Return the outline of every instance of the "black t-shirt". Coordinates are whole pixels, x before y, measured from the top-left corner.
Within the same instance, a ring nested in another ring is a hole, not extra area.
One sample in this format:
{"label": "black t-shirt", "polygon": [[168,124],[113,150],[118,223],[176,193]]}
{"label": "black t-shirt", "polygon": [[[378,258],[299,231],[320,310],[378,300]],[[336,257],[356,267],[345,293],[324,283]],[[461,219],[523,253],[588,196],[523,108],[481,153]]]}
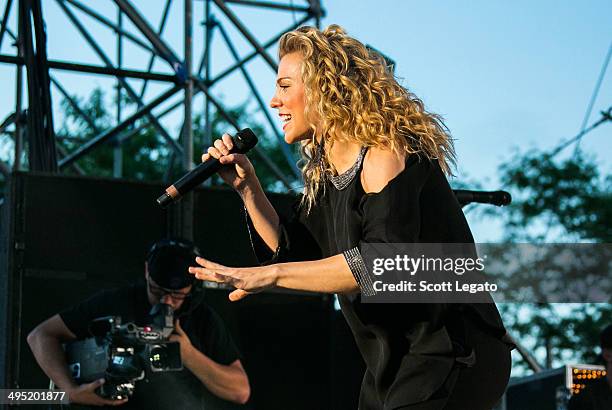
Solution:
{"label": "black t-shirt", "polygon": [[610,386],[606,377],[602,377],[602,378],[587,384],[586,388],[579,394],[571,397],[569,404],[568,410],[608,410],[612,409],[612,389]]}
{"label": "black t-shirt", "polygon": [[[208,410],[242,408],[243,407],[219,398],[211,392],[185,367],[182,371],[155,373],[136,383],[134,395],[126,405],[118,407],[125,410],[130,409],[162,410],[179,408],[183,409],[204,409]],[[116,289],[103,291],[69,309],[60,313],[61,318],[69,329],[80,339],[91,337],[88,331],[89,324],[94,319],[106,316],[120,316],[123,324],[132,322],[139,326],[144,326],[153,323],[149,314],[151,307],[147,297],[145,281],[141,280],[131,285]],[[188,336],[194,347],[219,364],[228,365],[239,359],[239,353],[231,337],[219,316],[205,303],[200,303],[193,311],[189,311],[189,300],[175,313],[180,319],[181,326]]]}

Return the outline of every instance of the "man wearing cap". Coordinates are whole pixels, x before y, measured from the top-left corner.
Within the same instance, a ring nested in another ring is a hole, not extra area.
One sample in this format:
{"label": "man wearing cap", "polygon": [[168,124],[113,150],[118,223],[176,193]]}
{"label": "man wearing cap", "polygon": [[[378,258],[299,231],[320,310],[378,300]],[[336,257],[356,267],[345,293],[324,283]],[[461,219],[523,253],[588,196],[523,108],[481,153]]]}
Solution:
{"label": "man wearing cap", "polygon": [[[28,336],[27,340],[38,363],[59,389],[66,391],[72,403],[100,406],[110,405],[133,409],[230,409],[246,402],[250,394],[248,378],[242,366],[236,346],[223,323],[213,310],[201,301],[201,293],[195,290],[194,276],[188,273],[188,267],[192,264],[198,251],[189,241],[163,240],[154,245],[147,255],[144,279],[118,289],[103,291],[77,305],[51,317],[36,327]],[[88,326],[93,319],[106,316],[121,316],[122,323],[134,322],[138,327],[152,324],[151,307],[159,303],[169,304],[175,312],[175,331],[170,340],[180,342],[183,371],[154,373],[145,380],[137,382],[133,396],[129,400],[111,400],[100,397],[95,392],[104,380],[81,385],[76,384],[69,371],[61,344],[74,340],[90,337]]]}
{"label": "man wearing cap", "polygon": [[568,410],[608,410],[612,409],[612,325],[608,325],[600,334],[600,346],[602,351],[601,355],[606,367],[606,376],[598,379],[587,384],[583,391],[576,395],[572,396],[569,403]]}

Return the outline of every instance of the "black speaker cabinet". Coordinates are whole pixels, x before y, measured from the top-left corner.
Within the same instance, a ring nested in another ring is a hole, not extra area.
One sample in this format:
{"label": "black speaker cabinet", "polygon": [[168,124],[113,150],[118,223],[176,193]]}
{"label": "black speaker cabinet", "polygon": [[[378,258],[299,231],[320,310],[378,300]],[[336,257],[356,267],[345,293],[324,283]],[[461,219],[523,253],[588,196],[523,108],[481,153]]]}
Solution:
{"label": "black speaker cabinet", "polygon": [[[176,210],[180,203],[164,211],[154,201],[165,188],[158,184],[38,174],[17,173],[10,180],[8,194],[2,206],[0,253],[0,386],[7,388],[47,388],[48,380],[35,361],[26,342],[26,335],[41,321],[102,289],[122,285],[144,274],[144,255],[153,242],[177,230]],[[271,291],[250,296],[234,304],[227,300],[228,290],[206,289],[206,300],[224,319],[242,353],[242,360],[252,383],[251,409],[327,409],[354,399],[355,383],[339,385],[331,377],[345,377],[346,373],[332,370],[332,362],[358,363],[351,370],[359,368],[359,357],[353,362],[354,342],[346,328],[331,333],[335,321],[332,296],[327,295]],[[193,225],[189,227],[195,242],[208,258],[228,265],[246,266],[255,264],[248,236],[242,204],[235,192],[223,189],[199,189],[193,195]],[[271,194],[271,200],[277,209],[288,209],[295,198]],[[337,350],[335,360],[332,343],[350,347]],[[346,394],[352,395],[348,401],[341,398]]]}

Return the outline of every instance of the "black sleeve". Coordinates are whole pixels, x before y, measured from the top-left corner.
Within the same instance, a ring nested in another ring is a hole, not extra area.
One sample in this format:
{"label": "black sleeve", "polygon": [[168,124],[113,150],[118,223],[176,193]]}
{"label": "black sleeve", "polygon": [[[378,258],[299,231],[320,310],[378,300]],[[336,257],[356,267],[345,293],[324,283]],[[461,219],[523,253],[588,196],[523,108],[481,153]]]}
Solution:
{"label": "black sleeve", "polygon": [[119,290],[106,290],[96,294],[88,299],[59,313],[60,316],[70,331],[76,335],[77,339],[83,339],[91,336],[88,330],[89,325],[92,320],[98,318],[111,315],[118,315],[118,301],[124,299],[118,295]]}
{"label": "black sleeve", "polygon": [[299,200],[295,202],[290,215],[286,216],[279,213],[280,224],[279,229],[279,243],[276,250],[272,251],[265,243],[255,229],[246,209],[245,210],[246,221],[253,250],[258,261],[262,265],[283,262],[291,262],[322,259],[322,252],[314,238],[301,219],[301,213],[299,209]]}
{"label": "black sleeve", "polygon": [[362,216],[362,237],[358,246],[343,253],[363,295],[370,296],[375,294],[372,275],[367,269],[362,256],[363,244],[372,243],[414,243],[418,241],[421,227],[421,219],[420,198],[423,187],[430,175],[432,168],[432,163],[425,158],[421,158],[417,155],[411,155],[406,159],[405,168],[395,177],[378,193],[365,193],[359,205]]}
{"label": "black sleeve", "polygon": [[203,334],[202,338],[203,342],[203,346],[197,346],[195,347],[211,359],[216,362],[223,365],[228,365],[241,358],[239,352],[227,328],[222,320],[215,311],[207,306],[208,314],[207,324],[201,330]]}
{"label": "black sleeve", "polygon": [[362,242],[371,243],[413,243],[418,241],[421,225],[420,197],[422,189],[432,170],[432,165],[430,161],[424,158],[420,158],[416,155],[411,155],[406,161],[405,168],[378,193],[365,194],[360,205],[363,213]]}

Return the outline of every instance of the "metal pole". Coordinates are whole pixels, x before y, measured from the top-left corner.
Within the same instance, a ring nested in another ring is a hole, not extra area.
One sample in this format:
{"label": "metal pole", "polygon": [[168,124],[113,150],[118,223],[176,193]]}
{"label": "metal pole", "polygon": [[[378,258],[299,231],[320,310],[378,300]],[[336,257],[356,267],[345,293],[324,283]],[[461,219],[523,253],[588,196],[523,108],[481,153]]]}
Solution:
{"label": "metal pole", "polygon": [[[283,138],[277,130],[277,126],[272,119],[263,99],[257,90],[255,85],[243,66],[240,66],[239,68],[250,89],[257,101],[260,109],[266,118],[272,130],[275,135],[287,162],[296,177],[300,179],[300,173],[289,147],[285,142]],[[222,24],[218,24],[220,33],[232,55],[236,61],[239,61],[239,56],[232,42]]]}
{"label": "metal pole", "polygon": [[316,27],[320,29],[321,22],[321,18],[324,17],[325,13],[323,9],[321,7],[320,0],[309,0],[311,13],[314,15],[315,19],[315,23]]}
{"label": "metal pole", "polygon": [[182,87],[178,86],[174,86],[143,107],[112,129],[108,130],[88,141],[76,150],[68,157],[61,160],[58,166],[63,167],[78,159],[100,145],[124,130],[131,124],[137,120],[149,114],[152,109],[153,109],[176,93]]}
{"label": "metal pole", "polygon": [[[186,80],[184,86],[184,117],[182,137],[183,139],[183,151],[182,166],[184,170],[189,170],[193,168],[193,159],[194,149],[193,145],[192,112],[193,85],[192,76],[192,66],[193,18],[192,14],[193,0],[184,0],[184,68],[186,76]],[[179,214],[180,222],[180,232],[182,237],[193,240],[193,235],[194,229],[193,225],[194,209],[194,199],[193,195],[188,195],[177,210]]]}
{"label": "metal pole", "polygon": [[[19,171],[21,166],[22,144],[23,139],[22,114],[23,75],[23,69],[22,65],[17,65],[16,70],[16,101],[15,110],[16,118],[15,123],[14,146],[14,154],[13,171]],[[13,36],[17,49],[18,57],[23,60],[24,56],[23,45],[23,29],[20,18],[19,20],[17,36]]]}
{"label": "metal pole", "polygon": [[23,77],[23,67],[19,65],[16,68],[16,74],[17,78],[16,85],[16,119],[14,125],[15,129],[14,140],[14,154],[13,169],[15,172],[20,170],[21,166],[21,160],[23,145],[22,109]]}
{"label": "metal pole", "polygon": [[[221,116],[238,131],[240,128],[236,122],[224,109],[220,102],[219,102],[211,95],[207,86],[202,81],[195,79],[194,85],[202,90],[207,95],[211,102],[216,107],[217,113]],[[282,172],[276,165],[264,152],[259,146],[255,146],[253,150],[263,162],[279,179],[288,190],[292,189],[290,182],[287,179]]]}
{"label": "metal pole", "polygon": [[[66,6],[62,0],[56,0],[69,18],[85,39],[103,61],[107,67],[114,68],[110,60],[96,43],[89,33],[75,16]],[[155,126],[162,136],[173,148],[182,153],[182,149],[179,144],[175,141],[154,117],[147,111],[145,114],[151,123]],[[130,85],[125,80],[118,76],[118,79],[128,94],[138,105],[142,110],[143,102],[138,97]]]}
{"label": "metal pole", "polygon": [[533,373],[538,373],[543,370],[541,365],[537,361],[523,345],[517,340],[512,336],[508,334],[510,341],[514,343],[519,353],[526,362],[530,368],[535,372]]}
{"label": "metal pole", "polygon": [[193,145],[192,114],[193,83],[191,78],[192,62],[192,45],[193,41],[192,34],[192,12],[193,0],[184,0],[184,64],[187,79],[184,86],[184,113],[183,134],[183,166],[184,170],[190,170],[192,167],[194,150]]}
{"label": "metal pole", "polygon": [[0,48],[1,50],[2,43],[8,22],[8,18],[10,14],[10,10],[12,5],[12,0],[8,0],[5,9],[3,16],[2,22],[0,24]]}
{"label": "metal pole", "polygon": [[241,5],[258,7],[263,8],[269,8],[279,10],[290,11],[307,12],[310,10],[309,7],[303,6],[297,6],[281,4],[267,2],[263,1],[241,0],[225,0],[225,3],[231,3]]}
{"label": "metal pole", "polygon": [[[205,80],[209,82],[211,71],[211,48],[214,23],[214,18],[210,12],[210,0],[205,0],[205,47],[203,59],[205,71]],[[205,103],[204,110],[204,121],[205,130],[202,137],[202,149],[206,146],[212,145],[212,134],[211,111],[210,113],[211,105],[208,96],[204,93],[204,99]],[[209,184],[212,180],[208,180]]]}
{"label": "metal pole", "polygon": [[[61,156],[63,158],[67,157],[69,154],[66,150],[60,143],[59,141],[56,141],[56,147],[58,151],[58,152]],[[76,173],[80,175],[84,175],[85,173],[83,169],[75,162],[74,161],[71,165],[71,166],[76,172]]]}
{"label": "metal pole", "polygon": [[158,54],[169,63],[174,72],[175,72],[181,81],[185,75],[184,68],[182,63],[173,51],[153,30],[147,22],[138,12],[128,0],[114,0],[119,7],[150,42],[157,51]]}
{"label": "metal pole", "polygon": [[[212,85],[221,80],[230,74],[234,71],[240,66],[246,63],[258,55],[258,51],[253,51],[241,60],[241,61],[226,69],[215,77],[212,80],[208,78],[206,79],[208,84]],[[313,17],[310,15],[308,15],[303,18],[285,30],[279,33],[262,46],[266,49],[277,43],[280,38],[285,32],[290,31],[298,27],[308,20]]]}
{"label": "metal pole", "polygon": [[53,76],[50,79],[52,84],[54,84],[57,89],[79,115],[83,118],[96,134],[100,132],[100,131],[95,124],[94,120],[88,115],[87,115],[74,99]]}
{"label": "metal pole", "polygon": [[82,4],[75,0],[65,0],[74,6],[109,28],[113,29],[116,33],[120,34],[151,53],[155,53],[155,50],[137,37],[128,32],[123,30],[121,22],[116,25],[109,20]]}
{"label": "metal pole", "polygon": [[[157,33],[160,37],[164,30],[168,15],[171,2],[171,0],[167,0],[163,11],[161,20],[159,28]],[[156,53],[151,53],[150,59],[147,68],[147,72],[150,73],[152,69],[156,57]],[[142,99],[148,84],[148,80],[146,78],[143,83],[139,97]]]}
{"label": "metal pole", "polygon": [[[123,165],[123,157],[122,140],[118,135],[115,139],[115,145],[113,149],[113,177],[118,178],[122,177]],[[122,44],[123,46],[122,37],[123,37],[122,30],[123,14],[119,7],[117,10],[117,25],[119,29],[117,32],[117,66],[120,70],[122,66]],[[117,124],[121,124],[122,98],[122,93],[121,82],[117,79],[116,88],[116,116]]]}
{"label": "metal pole", "polygon": [[[76,72],[105,75],[117,77],[158,81],[176,84],[177,81],[174,75],[147,72],[115,68],[111,65],[106,67],[82,64],[72,63],[54,60],[48,60],[48,68]],[[24,65],[25,61],[22,57],[0,54],[0,63],[6,63],[16,65]]]}
{"label": "metal pole", "polygon": [[213,0],[219,8],[228,18],[251,44],[270,66],[275,73],[278,70],[277,65],[275,61],[259,43],[255,38],[236,16],[227,6],[223,0]]}

